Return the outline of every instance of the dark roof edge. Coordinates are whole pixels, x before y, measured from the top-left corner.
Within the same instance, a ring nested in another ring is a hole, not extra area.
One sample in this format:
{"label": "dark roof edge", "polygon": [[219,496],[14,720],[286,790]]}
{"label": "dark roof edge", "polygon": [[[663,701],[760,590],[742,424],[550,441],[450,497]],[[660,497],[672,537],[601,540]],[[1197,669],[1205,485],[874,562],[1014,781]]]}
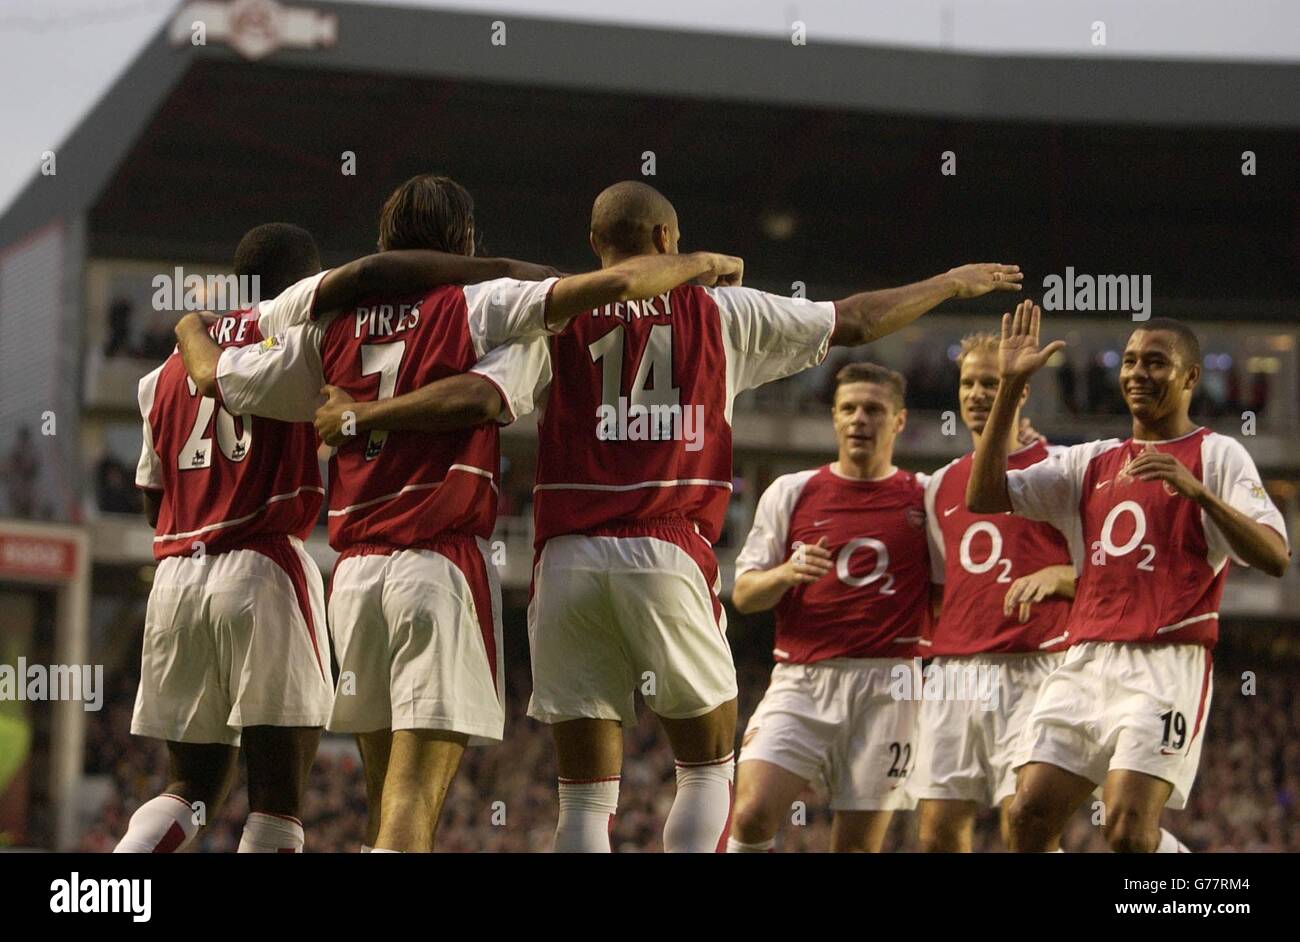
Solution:
{"label": "dark roof edge", "polygon": [[[513,15],[290,0],[290,4],[338,16],[337,44],[321,50],[280,49],[263,61],[280,66],[465,79],[475,81],[678,97],[723,99],[968,120],[1215,127],[1300,127],[1300,96],[1294,95],[1294,64],[1119,59],[1103,54],[1094,58],[1004,57],[816,42],[796,47],[786,40],[535,19]],[[170,18],[56,151],[58,171],[52,178],[35,174],[0,219],[0,246],[56,217],[87,211],[154,113],[196,58],[235,58],[227,46],[170,45]],[[506,45],[492,45],[493,23],[500,19],[506,26]]]}
{"label": "dark roof edge", "polygon": [[[1296,64],[1118,58],[1105,50],[1073,58],[1035,55],[1004,57],[898,47],[870,47],[818,41],[814,23],[807,46],[793,46],[788,39],[716,34],[530,18],[511,14],[458,12],[303,0],[305,6],[338,16],[337,45],[325,51],[281,51],[274,59],[287,64],[460,78],[469,80],[656,95],[715,98],[946,118],[1098,124],[1145,124],[1169,126],[1300,127],[1300,96],[1294,95]],[[506,45],[493,46],[493,22],[505,23]]]}
{"label": "dark roof edge", "polygon": [[199,49],[190,46],[172,47],[167,40],[167,23],[161,29],[95,103],[64,140],[54,149],[56,173],[46,176],[38,169],[0,218],[0,245],[5,245],[57,217],[72,217],[88,211],[155,113],[192,63]]}

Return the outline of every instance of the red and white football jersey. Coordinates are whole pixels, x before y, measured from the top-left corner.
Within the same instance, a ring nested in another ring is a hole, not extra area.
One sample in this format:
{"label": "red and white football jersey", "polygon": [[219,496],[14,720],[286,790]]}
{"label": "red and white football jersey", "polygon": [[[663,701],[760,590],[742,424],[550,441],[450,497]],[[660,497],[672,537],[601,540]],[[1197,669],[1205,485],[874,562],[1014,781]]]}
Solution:
{"label": "red and white football jersey", "polygon": [[737,578],[746,571],[771,569],[787,561],[797,544],[814,545],[824,537],[836,569],[814,582],[789,588],[776,607],[775,660],[794,663],[810,663],[832,658],[906,658],[915,655],[929,609],[930,565],[925,524],[924,478],[899,469],[879,480],[845,478],[828,466],[778,477],[760,497],[753,526],[735,565]]}
{"label": "red and white football jersey", "polygon": [[1030,467],[1008,472],[1007,487],[1015,513],[1054,525],[1067,536],[1073,557],[1083,564],[1068,625],[1070,643],[1089,641],[1215,644],[1218,634],[1218,611],[1229,559],[1245,564],[1231,550],[1224,536],[1195,502],[1179,495],[1165,482],[1137,480],[1127,472],[1128,465],[1141,453],[1152,450],[1173,455],[1216,496],[1247,516],[1270,527],[1286,538],[1285,521],[1265,491],[1254,463],[1244,447],[1233,438],[1200,428],[1172,441],[1105,440],[1074,446]]}
{"label": "red and white football jersey", "polygon": [[[1032,606],[1028,622],[1020,624],[1018,610],[1007,616],[1002,606],[1013,581],[1049,566],[1072,564],[1068,545],[1062,533],[1050,525],[1010,514],[978,515],[966,510],[966,494],[974,453],[969,453],[936,471],[926,487],[926,512],[931,544],[934,582],[945,584],[942,611],[932,633],[923,644],[928,654],[950,656],[1054,650],[1064,646],[1070,602],[1054,596]],[[1009,454],[1008,469],[1019,470],[1049,458],[1048,447],[1040,441]]]}
{"label": "red and white football jersey", "polygon": [[[835,324],[834,304],[773,295],[747,288],[705,288],[687,285],[650,299],[609,305],[577,317],[566,331],[520,355],[531,363],[529,378],[520,383],[543,408],[539,426],[538,466],[534,500],[537,548],[554,536],[675,518],[691,521],[710,544],[718,540],[732,487],[732,406],[735,394],[822,362]],[[481,362],[476,371],[503,384],[513,369],[502,349]],[[530,408],[526,397],[511,406],[518,411]]]}
{"label": "red and white football jersey", "polygon": [[[422,295],[376,299],[325,322],[309,319],[313,294],[322,272],[261,306],[261,324],[280,328],[267,344],[221,357],[217,378],[224,399],[235,411],[298,417],[314,416],[320,387],[328,381],[361,402],[401,395],[448,376],[470,371],[486,352],[519,336],[536,335],[543,344],[545,299],[555,278],[540,283],[501,279],[468,286],[442,286]],[[435,434],[411,431],[369,433],[340,447],[330,464],[329,543],[339,551],[365,544],[395,547],[420,546],[450,532],[489,538],[495,523],[499,459],[498,428],[490,424],[454,432]],[[511,387],[527,371],[514,367],[512,357],[525,355],[529,347],[525,344],[502,359],[509,368],[498,384],[508,405],[524,395]],[[512,421],[514,415],[504,414],[501,423]]]}
{"label": "red and white football jersey", "polygon": [[[237,549],[260,537],[289,534],[305,540],[316,521],[324,494],[316,458],[316,436],[311,424],[281,422],[259,417],[233,416],[218,400],[199,396],[177,352],[141,380],[137,389],[145,438],[135,480],[139,488],[163,492],[153,549],[155,559],[195,554],[197,542],[207,554]],[[217,343],[230,350],[262,342],[253,309],[224,316],[208,330]]]}

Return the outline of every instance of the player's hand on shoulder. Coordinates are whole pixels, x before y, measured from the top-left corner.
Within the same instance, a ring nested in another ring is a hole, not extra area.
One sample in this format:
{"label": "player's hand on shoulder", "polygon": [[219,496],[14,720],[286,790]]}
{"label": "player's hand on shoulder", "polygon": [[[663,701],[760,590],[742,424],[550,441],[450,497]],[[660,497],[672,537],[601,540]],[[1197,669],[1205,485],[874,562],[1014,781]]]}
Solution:
{"label": "player's hand on shoulder", "polygon": [[783,565],[785,581],[792,587],[813,582],[830,572],[833,568],[832,555],[826,547],[827,539],[823,537],[814,544],[799,543],[795,547],[789,559]]}
{"label": "player's hand on shoulder", "polygon": [[356,421],[355,400],[346,392],[336,386],[326,385],[321,389],[321,394],[326,397],[325,403],[320,406],[315,414],[314,423],[318,435],[324,444],[335,447],[341,446],[356,435]]}
{"label": "player's hand on shoulder", "polygon": [[975,263],[952,268],[946,275],[954,281],[955,298],[972,298],[981,296],[992,291],[1021,291],[1023,275],[1018,266],[998,263]]}
{"label": "player's hand on shoulder", "polygon": [[1142,453],[1127,466],[1127,473],[1138,480],[1147,481],[1163,481],[1181,496],[1196,500],[1208,491],[1197,477],[1173,455],[1152,450]]}
{"label": "player's hand on shoulder", "polygon": [[708,287],[739,286],[743,284],[744,263],[741,258],[719,253],[701,252],[696,254],[703,257],[709,263],[709,270],[697,278],[697,284]]}

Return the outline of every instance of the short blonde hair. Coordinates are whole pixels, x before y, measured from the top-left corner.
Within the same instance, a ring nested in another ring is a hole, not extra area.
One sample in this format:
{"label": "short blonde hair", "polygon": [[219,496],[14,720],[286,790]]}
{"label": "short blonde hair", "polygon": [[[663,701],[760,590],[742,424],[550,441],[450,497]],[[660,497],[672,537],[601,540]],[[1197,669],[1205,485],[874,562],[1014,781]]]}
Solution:
{"label": "short blonde hair", "polygon": [[1000,344],[1000,337],[991,332],[983,331],[969,334],[962,338],[956,360],[959,369],[961,368],[966,357],[973,352],[987,352],[997,356]]}

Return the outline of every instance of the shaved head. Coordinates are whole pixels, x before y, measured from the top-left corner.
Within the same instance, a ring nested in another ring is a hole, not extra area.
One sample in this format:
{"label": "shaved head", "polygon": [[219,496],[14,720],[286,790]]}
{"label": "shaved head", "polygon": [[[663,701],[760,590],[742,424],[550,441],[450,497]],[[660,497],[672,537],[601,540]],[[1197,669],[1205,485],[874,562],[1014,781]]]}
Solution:
{"label": "shaved head", "polygon": [[593,205],[591,221],[591,236],[594,249],[601,255],[609,252],[621,255],[642,254],[655,248],[655,227],[664,227],[664,237],[675,252],[677,237],[677,215],[670,201],[654,188],[639,181],[623,181],[610,186],[600,193]]}

